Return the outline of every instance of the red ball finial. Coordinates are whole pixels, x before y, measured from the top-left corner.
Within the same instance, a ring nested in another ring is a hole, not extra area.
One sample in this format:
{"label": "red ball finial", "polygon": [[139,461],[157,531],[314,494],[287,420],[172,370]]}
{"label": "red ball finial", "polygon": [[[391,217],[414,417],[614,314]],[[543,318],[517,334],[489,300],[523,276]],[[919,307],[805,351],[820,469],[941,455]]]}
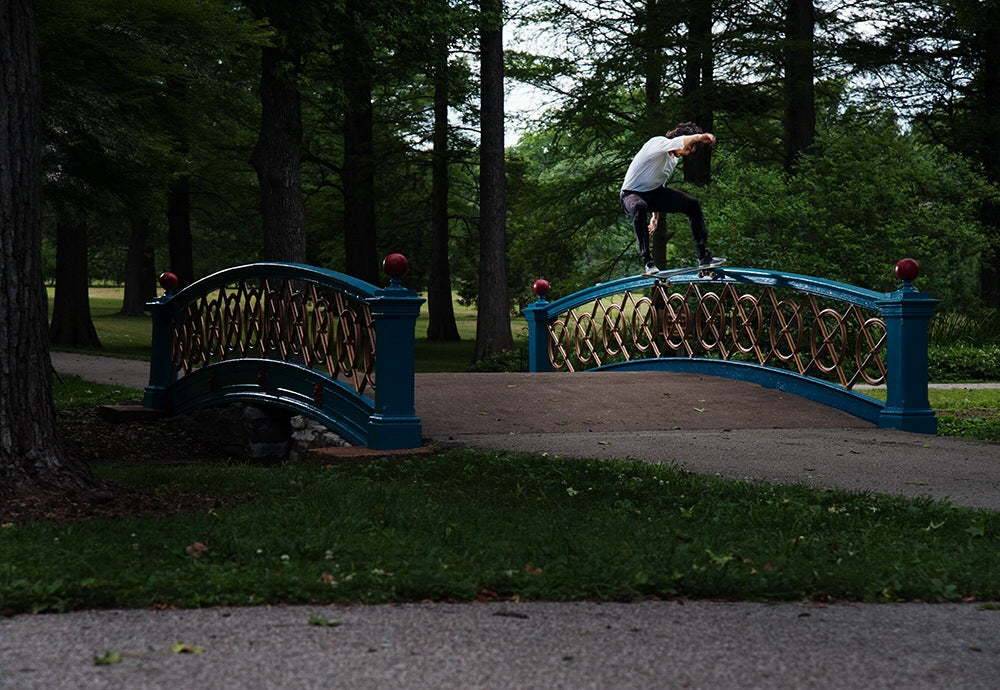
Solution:
{"label": "red ball finial", "polygon": [[911,258],[904,258],[895,264],[895,274],[897,278],[904,281],[911,282],[916,279],[920,272],[920,266],[918,262]]}
{"label": "red ball finial", "polygon": [[535,295],[541,297],[545,297],[548,293],[550,289],[550,285],[548,281],[544,279],[539,279],[534,282],[533,287],[533,291]]}
{"label": "red ball finial", "polygon": [[179,284],[179,279],[174,273],[168,272],[164,272],[158,278],[160,286],[164,288],[164,291],[171,292],[177,288]]}
{"label": "red ball finial", "polygon": [[383,266],[384,271],[392,278],[399,279],[408,271],[409,266],[408,261],[405,256],[399,253],[391,253],[384,259]]}

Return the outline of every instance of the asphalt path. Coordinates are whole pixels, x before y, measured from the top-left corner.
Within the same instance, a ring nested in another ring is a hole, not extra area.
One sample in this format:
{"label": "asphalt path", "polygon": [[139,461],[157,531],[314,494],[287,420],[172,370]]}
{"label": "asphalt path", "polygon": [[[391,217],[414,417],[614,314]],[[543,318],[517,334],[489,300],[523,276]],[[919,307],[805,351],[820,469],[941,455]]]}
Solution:
{"label": "asphalt path", "polygon": [[[189,611],[99,611],[0,619],[0,688],[620,688],[941,688],[995,688],[1000,670],[1000,606],[982,603],[898,605],[670,601],[629,603],[533,603],[419,604],[372,606],[223,608]],[[973,507],[1000,510],[1000,447],[991,444],[887,431],[788,394],[710,377],[641,373],[598,374],[430,374],[417,376],[415,405],[429,443],[548,453],[565,457],[636,458],[724,476],[938,498]],[[141,388],[149,375],[144,364],[53,353],[55,371],[106,383]],[[101,667],[93,659],[111,650],[121,655],[119,663]],[[315,616],[339,624],[323,627],[308,624]]]}

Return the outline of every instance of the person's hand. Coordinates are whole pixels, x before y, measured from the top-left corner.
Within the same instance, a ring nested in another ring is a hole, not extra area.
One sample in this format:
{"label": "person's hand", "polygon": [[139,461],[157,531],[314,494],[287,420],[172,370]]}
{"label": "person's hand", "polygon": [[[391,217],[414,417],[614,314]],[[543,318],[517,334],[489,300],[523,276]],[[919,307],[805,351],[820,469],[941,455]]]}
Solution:
{"label": "person's hand", "polygon": [[710,146],[714,147],[716,143],[716,140],[713,134],[709,133],[703,133],[701,140],[706,143]]}
{"label": "person's hand", "polygon": [[648,226],[648,232],[651,236],[655,231],[658,224],[658,214],[654,214],[650,220]]}

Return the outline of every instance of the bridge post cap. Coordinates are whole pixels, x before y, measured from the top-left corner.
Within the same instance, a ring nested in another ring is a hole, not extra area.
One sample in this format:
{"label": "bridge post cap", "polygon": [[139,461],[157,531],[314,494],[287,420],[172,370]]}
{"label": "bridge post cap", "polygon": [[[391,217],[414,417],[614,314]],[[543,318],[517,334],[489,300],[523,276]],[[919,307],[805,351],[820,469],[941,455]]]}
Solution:
{"label": "bridge post cap", "polygon": [[173,292],[179,286],[179,279],[177,275],[171,272],[164,272],[157,278],[160,285],[168,294]]}
{"label": "bridge post cap", "polygon": [[911,258],[904,258],[897,262],[894,269],[896,277],[904,281],[909,283],[916,279],[920,272],[921,268],[918,262]]}
{"label": "bridge post cap", "polygon": [[402,253],[391,253],[384,258],[383,265],[383,269],[394,281],[398,281],[408,271],[409,265],[407,258]]}
{"label": "bridge post cap", "polygon": [[533,284],[532,289],[534,294],[543,300],[550,290],[550,285],[548,281],[544,279],[537,279]]}

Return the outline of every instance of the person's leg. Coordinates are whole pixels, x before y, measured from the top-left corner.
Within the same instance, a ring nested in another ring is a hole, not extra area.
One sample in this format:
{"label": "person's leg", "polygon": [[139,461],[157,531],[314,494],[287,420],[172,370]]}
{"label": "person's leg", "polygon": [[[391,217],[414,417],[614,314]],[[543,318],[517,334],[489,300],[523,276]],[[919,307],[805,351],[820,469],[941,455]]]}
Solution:
{"label": "person's leg", "polygon": [[643,196],[636,193],[628,193],[621,196],[622,208],[631,220],[633,229],[643,261],[647,264],[651,262],[651,254],[649,244],[648,221],[648,205]]}
{"label": "person's leg", "polygon": [[670,213],[682,213],[688,217],[693,239],[697,250],[699,261],[706,253],[707,229],[699,199],[681,190],[672,188],[658,188],[648,201],[648,210]]}

